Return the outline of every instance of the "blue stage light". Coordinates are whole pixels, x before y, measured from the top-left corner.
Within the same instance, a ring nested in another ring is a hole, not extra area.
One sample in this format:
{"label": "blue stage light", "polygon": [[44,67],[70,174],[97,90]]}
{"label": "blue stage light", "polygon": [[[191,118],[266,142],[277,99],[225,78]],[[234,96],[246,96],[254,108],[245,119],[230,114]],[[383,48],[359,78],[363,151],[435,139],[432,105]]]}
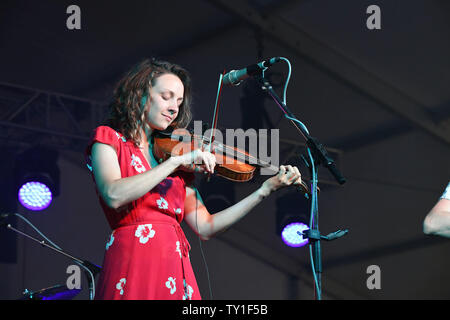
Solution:
{"label": "blue stage light", "polygon": [[15,167],[14,165],[15,186],[18,198],[21,205],[30,210],[37,211],[43,210],[49,207],[53,199],[59,195],[59,170],[57,163],[58,153],[54,150],[41,146],[37,146],[27,150],[16,156]]}
{"label": "blue stage light", "polygon": [[19,202],[28,209],[35,211],[44,210],[49,206],[52,201],[52,193],[48,186],[43,183],[36,181],[30,181],[22,185],[19,190],[18,195]]}
{"label": "blue stage light", "polygon": [[300,235],[296,232],[302,232],[309,229],[309,227],[305,224],[301,222],[293,222],[288,224],[283,228],[283,229],[281,233],[282,240],[283,240],[285,244],[291,247],[300,247],[305,245],[309,242],[307,238],[302,238],[304,237]]}

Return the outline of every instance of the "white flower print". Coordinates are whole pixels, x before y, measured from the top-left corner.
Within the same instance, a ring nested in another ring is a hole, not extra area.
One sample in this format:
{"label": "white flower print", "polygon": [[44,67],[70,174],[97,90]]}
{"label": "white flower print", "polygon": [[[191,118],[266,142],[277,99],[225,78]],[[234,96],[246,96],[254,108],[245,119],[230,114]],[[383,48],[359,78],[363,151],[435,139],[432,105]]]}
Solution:
{"label": "white flower print", "polygon": [[160,197],[160,199],[156,201],[158,206],[158,208],[163,209],[167,209],[168,207],[168,202],[162,197]]}
{"label": "white flower print", "polygon": [[119,133],[115,132],[115,133],[117,137],[117,139],[121,139],[123,142],[127,142],[126,141],[125,137],[119,135]]}
{"label": "white flower print", "polygon": [[132,160],[131,162],[131,166],[133,166],[137,172],[141,173],[146,171],[146,170],[143,164],[141,159],[137,156],[133,154],[131,156]]}
{"label": "white flower print", "polygon": [[115,239],[114,236],[114,231],[113,231],[110,236],[110,240],[106,243],[106,250],[108,250],[110,246],[111,246]]}
{"label": "white flower print", "polygon": [[190,285],[187,285],[185,278],[184,280],[184,288],[185,294],[184,292],[183,300],[192,300],[192,295],[194,290],[193,289]]}
{"label": "white flower print", "polygon": [[176,208],[178,209],[174,209],[175,214],[181,214],[181,208]]}
{"label": "white flower print", "polygon": [[182,257],[182,253],[180,249],[180,241],[176,241],[176,252],[178,252],[180,256],[180,258]]}
{"label": "white flower print", "polygon": [[120,290],[120,295],[123,295],[124,291],[124,287],[126,283],[126,279],[125,278],[121,278],[123,279],[120,279],[118,283],[116,285],[116,289],[119,290]]}
{"label": "white flower print", "polygon": [[156,232],[155,230],[152,230],[152,224],[146,224],[144,225],[139,225],[137,228],[135,232],[135,236],[139,238],[139,242],[143,244],[147,243],[149,239],[154,237]]}
{"label": "white flower print", "polygon": [[170,289],[170,294],[174,294],[176,291],[176,285],[175,281],[176,279],[172,277],[169,277],[165,284],[168,289]]}

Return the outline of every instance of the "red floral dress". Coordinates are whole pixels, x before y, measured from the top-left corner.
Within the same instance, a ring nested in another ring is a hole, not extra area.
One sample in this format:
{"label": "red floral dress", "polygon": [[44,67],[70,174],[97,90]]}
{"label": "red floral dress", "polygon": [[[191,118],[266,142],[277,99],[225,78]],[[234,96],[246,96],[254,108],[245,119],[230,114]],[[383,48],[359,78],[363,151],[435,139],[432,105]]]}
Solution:
{"label": "red floral dress", "polygon": [[[168,177],[142,197],[132,202],[123,209],[117,211],[107,206],[99,195],[99,199],[108,223],[113,230],[107,243],[103,264],[96,288],[95,299],[156,299],[160,300],[173,299],[201,299],[196,280],[189,257],[190,246],[180,226],[184,216],[185,189],[186,183],[193,179],[193,175],[178,171]],[[101,126],[95,129],[93,137],[86,150],[87,164],[91,171],[90,154],[93,143],[98,142],[110,145],[116,150],[122,178],[140,174],[151,169],[140,149],[134,145],[132,141],[127,141],[123,135],[106,126]]]}

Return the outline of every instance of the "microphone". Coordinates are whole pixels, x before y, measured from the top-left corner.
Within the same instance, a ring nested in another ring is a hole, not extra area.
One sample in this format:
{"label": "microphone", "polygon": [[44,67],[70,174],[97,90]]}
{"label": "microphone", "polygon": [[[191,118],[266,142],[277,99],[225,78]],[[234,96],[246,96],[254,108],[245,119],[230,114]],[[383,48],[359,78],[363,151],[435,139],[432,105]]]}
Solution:
{"label": "microphone", "polygon": [[263,61],[256,64],[251,65],[239,70],[232,70],[224,75],[223,80],[223,85],[228,85],[237,86],[244,80],[251,76],[258,74],[277,62],[281,60],[280,57],[275,57]]}

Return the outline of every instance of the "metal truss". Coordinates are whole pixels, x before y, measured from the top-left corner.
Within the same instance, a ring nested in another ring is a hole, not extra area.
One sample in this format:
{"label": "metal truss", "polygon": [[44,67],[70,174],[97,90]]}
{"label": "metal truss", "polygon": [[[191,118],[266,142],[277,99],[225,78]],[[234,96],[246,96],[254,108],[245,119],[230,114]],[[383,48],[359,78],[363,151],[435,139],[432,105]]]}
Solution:
{"label": "metal truss", "polygon": [[30,145],[43,144],[65,149],[80,150],[84,147],[90,136],[92,129],[100,123],[106,115],[107,109],[107,103],[44,90],[37,89],[9,83],[0,82],[0,133],[2,144],[19,144]]}

